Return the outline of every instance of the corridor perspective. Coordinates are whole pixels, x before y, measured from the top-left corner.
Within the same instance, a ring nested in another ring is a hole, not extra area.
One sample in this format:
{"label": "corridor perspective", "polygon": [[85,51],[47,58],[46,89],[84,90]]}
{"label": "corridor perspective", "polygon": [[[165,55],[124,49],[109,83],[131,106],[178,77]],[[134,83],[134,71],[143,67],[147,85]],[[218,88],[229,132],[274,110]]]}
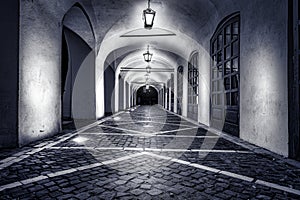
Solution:
{"label": "corridor perspective", "polygon": [[0,41],[0,199],[212,199],[300,199],[300,3],[296,0],[74,0],[11,0],[0,2],[1,27]]}

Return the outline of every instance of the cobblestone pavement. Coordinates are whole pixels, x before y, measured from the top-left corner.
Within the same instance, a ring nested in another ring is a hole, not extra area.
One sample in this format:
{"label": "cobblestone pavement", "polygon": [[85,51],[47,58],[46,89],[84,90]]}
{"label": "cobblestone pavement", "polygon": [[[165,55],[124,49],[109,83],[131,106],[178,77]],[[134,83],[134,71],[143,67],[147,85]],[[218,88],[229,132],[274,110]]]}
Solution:
{"label": "cobblestone pavement", "polygon": [[293,165],[288,160],[235,138],[198,124],[188,121],[157,106],[142,106],[106,118],[74,131],[63,134],[17,150],[0,152],[0,199],[300,199],[300,169],[295,161]]}

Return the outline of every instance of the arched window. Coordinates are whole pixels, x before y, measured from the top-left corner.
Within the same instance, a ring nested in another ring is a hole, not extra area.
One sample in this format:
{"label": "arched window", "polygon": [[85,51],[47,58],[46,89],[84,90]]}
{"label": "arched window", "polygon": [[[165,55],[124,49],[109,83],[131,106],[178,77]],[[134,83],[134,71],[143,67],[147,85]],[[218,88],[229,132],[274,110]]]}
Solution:
{"label": "arched window", "polygon": [[240,31],[240,19],[239,14],[235,14],[226,18],[220,23],[211,40],[211,59],[212,57],[211,67],[211,125],[216,128],[237,136],[239,135],[239,79],[240,39],[239,33]]}
{"label": "arched window", "polygon": [[198,53],[194,53],[191,57],[188,66],[188,117],[197,121],[198,119],[198,86],[199,82],[198,63]]}

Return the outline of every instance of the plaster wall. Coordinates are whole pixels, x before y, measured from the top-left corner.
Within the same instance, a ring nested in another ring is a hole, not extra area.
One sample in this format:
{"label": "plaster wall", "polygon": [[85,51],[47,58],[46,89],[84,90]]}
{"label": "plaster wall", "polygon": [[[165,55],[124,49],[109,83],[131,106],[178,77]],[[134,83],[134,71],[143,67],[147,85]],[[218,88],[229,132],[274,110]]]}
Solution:
{"label": "plaster wall", "polygon": [[241,72],[240,82],[241,86],[240,97],[241,102],[240,106],[240,137],[245,140],[285,156],[288,156],[288,107],[287,52],[288,37],[287,28],[287,22],[288,14],[287,1],[260,1],[256,0],[246,4],[241,11],[241,47],[240,74]]}
{"label": "plaster wall", "polygon": [[38,2],[26,1],[21,1],[20,32],[20,68],[19,72],[20,76],[19,83],[19,145],[21,146],[36,140],[41,139],[47,136],[51,136],[60,131],[61,98],[60,77],[60,68],[61,28],[57,20],[49,16],[48,10],[42,9]]}
{"label": "plaster wall", "polygon": [[13,0],[11,1],[1,1],[0,6],[0,25],[1,23],[0,40],[1,45],[0,48],[0,115],[0,148],[15,147],[17,146],[18,109],[18,53],[19,35],[18,31],[19,17],[18,11],[19,9],[19,5],[18,0]]}

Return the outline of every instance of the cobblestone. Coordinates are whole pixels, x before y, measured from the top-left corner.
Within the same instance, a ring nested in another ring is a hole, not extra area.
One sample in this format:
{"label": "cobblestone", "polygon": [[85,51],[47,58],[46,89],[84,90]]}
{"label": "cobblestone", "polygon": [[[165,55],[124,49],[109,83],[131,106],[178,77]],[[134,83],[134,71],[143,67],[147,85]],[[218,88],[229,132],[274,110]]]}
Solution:
{"label": "cobblestone", "polygon": [[[138,107],[134,112],[124,112],[118,115],[119,121],[113,117],[104,119],[93,127],[71,135],[61,135],[18,150],[0,152],[0,163],[15,161],[0,170],[0,199],[141,199],[296,199],[300,199],[300,169],[288,164],[282,159],[275,158],[269,154],[262,153],[263,151],[252,151],[206,130],[173,114],[165,111],[158,107],[146,107]],[[47,144],[54,144],[54,141],[58,144],[44,148]],[[85,138],[81,141],[77,138]]]}

